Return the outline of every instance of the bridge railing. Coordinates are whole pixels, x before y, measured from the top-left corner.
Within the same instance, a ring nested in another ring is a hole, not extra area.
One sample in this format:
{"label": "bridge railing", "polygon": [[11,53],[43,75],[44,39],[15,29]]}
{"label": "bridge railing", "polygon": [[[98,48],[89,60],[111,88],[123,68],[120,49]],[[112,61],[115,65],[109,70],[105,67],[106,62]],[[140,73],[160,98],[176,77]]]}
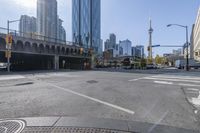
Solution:
{"label": "bridge railing", "polygon": [[[34,32],[30,33],[17,31],[18,30],[9,29],[9,33],[13,36],[15,37],[19,37],[27,39],[31,39],[36,40],[43,41],[56,44],[70,45],[74,45],[78,46],[79,45],[73,42],[71,42],[64,40],[56,38],[50,37],[45,36],[37,34],[38,33],[32,33]],[[0,27],[0,33],[3,34],[7,34],[8,30],[7,28]]]}

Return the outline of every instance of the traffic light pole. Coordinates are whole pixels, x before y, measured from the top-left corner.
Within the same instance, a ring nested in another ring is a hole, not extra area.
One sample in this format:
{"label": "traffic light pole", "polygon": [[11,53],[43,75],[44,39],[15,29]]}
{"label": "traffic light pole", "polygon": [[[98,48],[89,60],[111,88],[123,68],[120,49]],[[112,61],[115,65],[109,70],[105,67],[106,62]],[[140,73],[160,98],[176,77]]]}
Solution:
{"label": "traffic light pole", "polygon": [[[9,52],[9,48],[8,46],[6,50],[7,54],[7,71],[10,72],[10,61]],[[8,19],[7,24],[7,35],[9,35],[9,25],[10,21]],[[7,43],[6,45],[8,45]]]}
{"label": "traffic light pole", "polygon": [[184,27],[186,28],[186,48],[187,46],[186,50],[187,48],[186,57],[186,71],[189,71],[189,50],[188,52],[189,48],[188,37],[188,26]]}

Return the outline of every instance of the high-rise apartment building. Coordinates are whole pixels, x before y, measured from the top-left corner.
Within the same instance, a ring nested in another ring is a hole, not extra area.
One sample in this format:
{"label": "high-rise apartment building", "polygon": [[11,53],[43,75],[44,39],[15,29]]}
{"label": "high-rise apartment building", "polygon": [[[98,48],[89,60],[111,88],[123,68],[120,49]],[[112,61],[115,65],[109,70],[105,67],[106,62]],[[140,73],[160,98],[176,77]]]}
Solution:
{"label": "high-rise apartment building", "polygon": [[117,49],[116,42],[116,35],[112,33],[111,35],[110,33],[109,39],[106,40],[104,44],[105,46],[105,50],[113,49],[116,50]]}
{"label": "high-rise apartment building", "polygon": [[72,0],[72,34],[73,42],[77,44],[86,48],[91,48],[95,51],[94,52],[98,53],[99,49],[98,51],[101,41],[101,0]]}
{"label": "high-rise apartment building", "polygon": [[137,53],[138,57],[140,58],[144,58],[144,46],[142,45],[136,45],[136,48],[138,52]]}
{"label": "high-rise apartment building", "polygon": [[193,31],[192,35],[193,33],[193,43],[194,55],[194,59],[200,61],[200,8],[199,8],[195,24]]}
{"label": "high-rise apartment building", "polygon": [[55,41],[57,37],[57,19],[58,21],[57,14],[57,1],[55,0],[37,0],[37,32],[39,35],[51,38],[53,39],[48,39],[48,41]]}
{"label": "high-rise apartment building", "polygon": [[32,37],[32,35],[36,33],[36,19],[35,17],[31,17],[26,15],[21,15],[19,25],[19,32],[20,36],[25,37]]}
{"label": "high-rise apartment building", "polygon": [[127,39],[128,40],[121,41],[119,42],[120,52],[119,51],[120,55],[121,56],[131,56],[132,54],[132,49],[131,51],[132,46],[132,42],[131,41]]}

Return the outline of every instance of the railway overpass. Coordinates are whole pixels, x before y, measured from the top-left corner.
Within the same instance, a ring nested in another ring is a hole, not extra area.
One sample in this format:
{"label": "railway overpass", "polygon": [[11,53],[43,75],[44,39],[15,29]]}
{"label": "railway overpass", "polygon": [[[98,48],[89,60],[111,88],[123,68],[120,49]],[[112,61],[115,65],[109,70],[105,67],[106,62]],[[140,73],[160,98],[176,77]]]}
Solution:
{"label": "railway overpass", "polygon": [[[22,37],[18,34],[13,34],[12,48],[11,67],[11,71],[32,70],[46,70],[73,69],[78,69],[80,70],[85,68],[85,67],[87,63],[87,68],[90,68],[91,64],[91,55],[87,52],[82,52],[80,47],[69,42],[52,41],[52,40],[39,37]],[[6,34],[1,32],[2,30],[0,27],[0,62],[7,62],[7,58],[5,57],[6,45]]]}

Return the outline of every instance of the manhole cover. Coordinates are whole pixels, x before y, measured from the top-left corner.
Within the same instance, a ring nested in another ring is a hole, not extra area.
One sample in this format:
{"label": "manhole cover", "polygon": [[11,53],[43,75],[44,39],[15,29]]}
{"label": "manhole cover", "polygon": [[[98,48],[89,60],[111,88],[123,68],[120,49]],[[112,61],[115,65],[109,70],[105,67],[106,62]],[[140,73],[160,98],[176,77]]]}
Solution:
{"label": "manhole cover", "polygon": [[98,83],[99,82],[94,80],[91,80],[87,81],[87,83],[94,84],[94,83]]}
{"label": "manhole cover", "polygon": [[23,121],[19,120],[2,120],[4,121],[0,121],[0,133],[21,133],[21,132],[24,128],[25,127],[25,123]]}
{"label": "manhole cover", "polygon": [[87,128],[71,127],[26,127],[23,131],[22,133],[131,133],[129,132],[123,131],[113,130],[105,129],[91,128]]}

